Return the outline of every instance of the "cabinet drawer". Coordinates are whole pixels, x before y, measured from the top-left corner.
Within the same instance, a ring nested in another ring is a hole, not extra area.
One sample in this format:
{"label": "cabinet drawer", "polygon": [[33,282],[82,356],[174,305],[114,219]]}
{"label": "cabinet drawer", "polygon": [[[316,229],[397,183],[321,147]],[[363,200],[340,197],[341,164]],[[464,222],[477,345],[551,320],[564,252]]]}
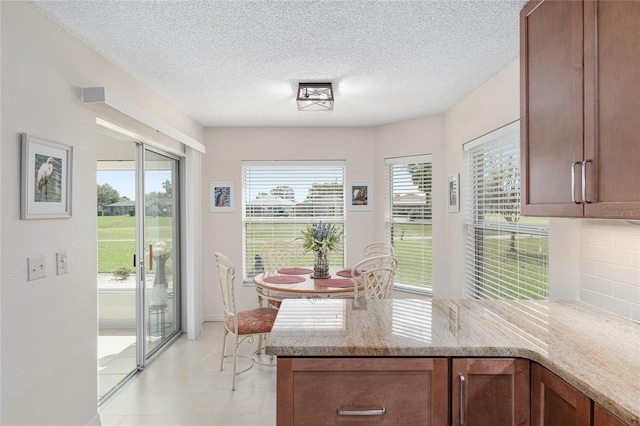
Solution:
{"label": "cabinet drawer", "polygon": [[[446,359],[382,358],[327,358],[325,359],[294,359],[291,364],[291,384],[294,391],[291,395],[293,401],[292,406],[293,424],[306,426],[334,424],[338,425],[359,424],[386,425],[438,425],[446,423],[447,409],[447,388],[448,368]],[[282,413],[278,413],[278,425],[291,423],[280,421]]]}

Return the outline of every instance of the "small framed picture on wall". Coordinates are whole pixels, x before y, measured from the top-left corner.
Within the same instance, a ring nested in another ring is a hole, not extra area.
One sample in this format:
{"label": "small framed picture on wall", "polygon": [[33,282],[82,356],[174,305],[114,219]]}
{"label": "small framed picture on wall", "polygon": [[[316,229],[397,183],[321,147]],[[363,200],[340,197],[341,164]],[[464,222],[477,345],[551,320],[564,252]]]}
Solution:
{"label": "small framed picture on wall", "polygon": [[448,177],[448,203],[447,212],[459,212],[460,208],[459,179],[459,175],[457,174]]}
{"label": "small framed picture on wall", "polygon": [[32,219],[71,218],[72,158],[73,149],[71,146],[37,138],[27,134],[22,134],[22,159],[21,196],[21,219]]}
{"label": "small framed picture on wall", "polygon": [[370,181],[349,181],[348,206],[349,210],[372,210],[372,189]]}
{"label": "small framed picture on wall", "polygon": [[235,199],[234,190],[234,182],[210,182],[210,212],[233,212],[234,210]]}

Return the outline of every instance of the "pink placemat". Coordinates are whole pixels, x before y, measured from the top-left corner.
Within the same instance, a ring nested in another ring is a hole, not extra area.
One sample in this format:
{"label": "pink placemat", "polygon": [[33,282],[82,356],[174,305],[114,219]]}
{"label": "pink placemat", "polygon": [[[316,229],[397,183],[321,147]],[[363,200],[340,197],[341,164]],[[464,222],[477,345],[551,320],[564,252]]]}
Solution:
{"label": "pink placemat", "polygon": [[341,279],[335,278],[328,279],[318,279],[314,281],[318,285],[326,287],[333,287],[342,288],[353,287],[353,283],[350,279],[340,278]]}
{"label": "pink placemat", "polygon": [[352,277],[351,270],[352,269],[345,269],[336,273],[336,275],[343,277],[350,278]]}
{"label": "pink placemat", "polygon": [[313,271],[312,269],[302,268],[286,268],[282,269],[279,269],[277,272],[281,274],[294,275],[303,275],[312,273]]}
{"label": "pink placemat", "polygon": [[306,281],[304,277],[289,275],[283,275],[281,276],[274,276],[264,277],[263,280],[265,282],[275,284],[293,284],[302,282]]}

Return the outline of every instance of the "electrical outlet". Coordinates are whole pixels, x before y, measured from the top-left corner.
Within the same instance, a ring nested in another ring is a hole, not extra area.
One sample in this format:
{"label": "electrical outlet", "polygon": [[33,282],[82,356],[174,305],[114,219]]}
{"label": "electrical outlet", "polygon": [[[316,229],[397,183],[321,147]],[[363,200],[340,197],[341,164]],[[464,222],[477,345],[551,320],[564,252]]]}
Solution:
{"label": "electrical outlet", "polygon": [[36,257],[34,258],[28,258],[28,280],[30,281],[38,279],[45,278],[46,276],[46,261],[45,257]]}
{"label": "electrical outlet", "polygon": [[66,252],[58,252],[57,254],[56,252],[57,271],[57,275],[66,274],[67,272],[67,256]]}

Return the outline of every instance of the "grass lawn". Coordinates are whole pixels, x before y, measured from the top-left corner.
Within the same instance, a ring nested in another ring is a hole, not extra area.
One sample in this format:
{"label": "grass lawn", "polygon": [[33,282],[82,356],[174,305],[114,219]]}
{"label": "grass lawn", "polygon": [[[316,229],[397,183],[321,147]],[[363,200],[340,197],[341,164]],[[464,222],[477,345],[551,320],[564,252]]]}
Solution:
{"label": "grass lawn", "polygon": [[[134,273],[133,257],[135,253],[136,225],[136,218],[132,216],[98,216],[98,273],[110,273],[117,269],[124,267],[130,268]],[[146,217],[147,239],[148,243],[152,244],[158,241],[166,241],[170,247],[172,246],[171,217]]]}
{"label": "grass lawn", "polygon": [[[398,270],[395,282],[404,284],[413,285],[426,288],[432,288],[432,225],[429,223],[409,223],[395,223],[393,226],[392,239],[398,261]],[[403,267],[403,265],[411,265],[411,268]]]}
{"label": "grass lawn", "polygon": [[[521,236],[512,241],[511,234],[507,232],[486,231],[483,240],[483,260],[481,273],[476,272],[477,280],[485,298],[492,299],[538,299],[542,300],[548,298],[548,236]],[[513,285],[517,281],[520,285]]]}

